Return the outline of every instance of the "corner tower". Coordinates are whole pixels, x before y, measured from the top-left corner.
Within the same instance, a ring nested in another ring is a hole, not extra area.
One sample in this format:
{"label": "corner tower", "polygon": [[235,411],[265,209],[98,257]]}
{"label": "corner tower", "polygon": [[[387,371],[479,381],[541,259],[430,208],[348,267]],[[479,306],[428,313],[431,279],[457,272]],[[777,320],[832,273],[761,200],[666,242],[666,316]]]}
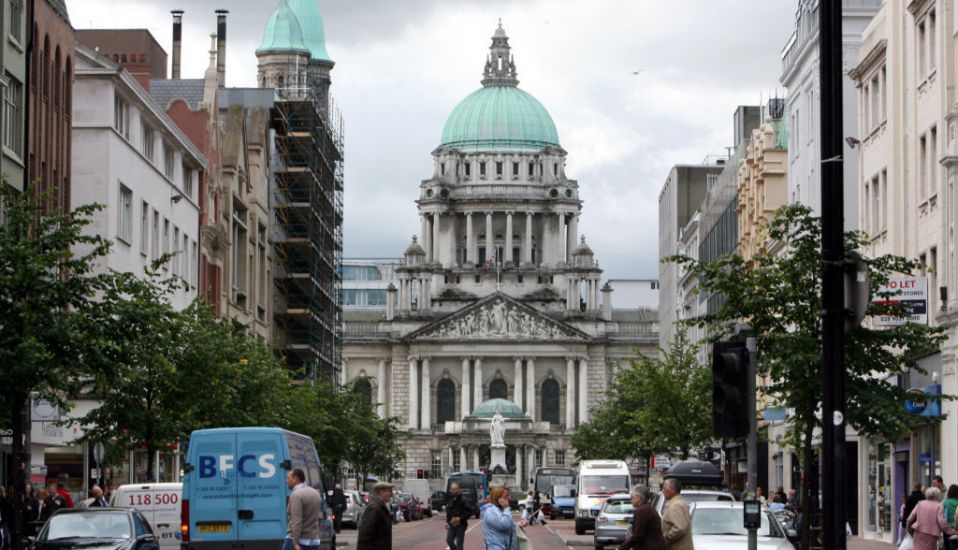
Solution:
{"label": "corner tower", "polygon": [[587,246],[579,246],[578,219],[581,208],[577,182],[565,176],[566,151],[561,147],[554,122],[546,109],[535,97],[518,87],[518,75],[508,36],[500,23],[493,36],[483,73],[482,86],[464,99],[452,110],[443,129],[439,147],[434,150],[434,175],[421,183],[421,195],[417,202],[422,224],[420,239],[425,258],[409,258],[400,272],[399,313],[409,315],[452,311],[495,292],[500,291],[543,310],[590,316],[600,314],[598,295],[601,272]]}

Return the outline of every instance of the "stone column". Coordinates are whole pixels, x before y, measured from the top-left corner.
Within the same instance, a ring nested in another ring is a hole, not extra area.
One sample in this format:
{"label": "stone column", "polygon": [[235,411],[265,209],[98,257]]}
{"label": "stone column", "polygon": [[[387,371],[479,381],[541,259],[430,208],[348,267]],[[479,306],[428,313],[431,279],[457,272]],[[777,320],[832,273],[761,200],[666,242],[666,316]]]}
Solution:
{"label": "stone column", "polygon": [[460,445],[460,462],[459,471],[468,471],[467,462],[467,453],[465,445]]}
{"label": "stone column", "polygon": [[453,472],[454,458],[455,449],[450,445],[448,449],[448,462],[447,466],[445,470],[442,474],[443,477],[448,477],[449,473]]}
{"label": "stone column", "polygon": [[420,304],[420,309],[424,311],[429,311],[431,308],[431,293],[430,289],[431,283],[430,275],[425,275],[420,280],[421,297]]}
{"label": "stone column", "polygon": [[566,430],[571,432],[575,427],[575,421],[576,417],[575,413],[576,405],[576,380],[575,367],[576,359],[571,357],[567,359],[566,386],[566,413],[565,418]]}
{"label": "stone column", "polygon": [[340,387],[345,387],[348,380],[347,365],[347,359],[343,357],[340,367],[340,378],[339,376]]}
{"label": "stone column", "polygon": [[558,263],[566,258],[565,247],[564,231],[565,227],[565,214],[560,212],[556,213],[556,230],[554,242],[555,252],[554,250],[555,263]]}
{"label": "stone column", "polygon": [[422,243],[426,253],[425,261],[429,263],[433,261],[432,250],[432,221],[430,215],[424,213],[422,216],[422,230],[423,234],[422,239]]}
{"label": "stone column", "polygon": [[522,362],[524,360],[520,357],[514,358],[514,386],[513,401],[521,407],[522,406],[523,392],[523,377]]}
{"label": "stone column", "polygon": [[421,360],[421,390],[422,396],[421,419],[421,429],[429,431],[432,427],[431,420],[431,385],[430,362],[430,358],[426,357]]}
{"label": "stone column", "polygon": [[529,357],[525,359],[527,364],[526,371],[526,406],[525,410],[530,419],[535,420],[536,415],[535,390],[535,357]]}
{"label": "stone column", "polygon": [[503,263],[512,261],[513,226],[513,212],[509,210],[506,214],[506,229],[503,248]]}
{"label": "stone column", "polygon": [[437,212],[432,215],[432,237],[431,241],[432,253],[432,261],[436,263],[441,263],[440,246],[440,214]]}
{"label": "stone column", "polygon": [[397,290],[396,286],[391,282],[387,288],[387,307],[386,320],[389,321],[393,320],[395,316],[395,312],[397,308],[396,302],[397,294]]}
{"label": "stone column", "polygon": [[566,251],[566,261],[571,263],[573,261],[572,254],[576,246],[577,238],[577,224],[578,216],[574,213],[569,215],[569,218],[567,228]]}
{"label": "stone column", "polygon": [[567,309],[572,310],[578,310],[578,296],[577,287],[578,281],[574,278],[575,276],[570,274],[570,278],[567,285]]}
{"label": "stone column", "polygon": [[466,262],[475,265],[477,260],[476,253],[476,244],[473,226],[473,212],[466,212]]}
{"label": "stone column", "polygon": [[582,424],[588,421],[588,373],[589,361],[587,357],[579,359],[579,381],[578,385],[579,417],[579,423]]}
{"label": "stone column", "polygon": [[515,487],[517,491],[521,488],[521,482],[523,478],[524,462],[524,453],[525,445],[521,446],[516,446],[515,465],[515,473],[514,477]]}
{"label": "stone column", "polygon": [[419,397],[419,386],[418,388],[419,376],[417,370],[417,364],[418,358],[414,357],[409,357],[409,429],[418,429],[419,413],[418,409]]}
{"label": "stone column", "polygon": [[446,249],[451,253],[448,265],[455,267],[459,266],[460,264],[457,260],[458,243],[457,234],[457,219],[455,213],[449,213],[449,232],[450,238],[449,245]]}
{"label": "stone column", "polygon": [[525,232],[523,236],[523,247],[521,260],[523,264],[532,264],[532,244],[533,222],[533,212],[526,212],[526,225]]}
{"label": "stone column", "polygon": [[494,260],[494,255],[495,251],[494,246],[494,238],[492,220],[493,213],[490,210],[485,213],[486,216],[485,231],[486,238],[485,243],[486,261],[489,262]]}
{"label": "stone column", "polygon": [[587,279],[587,292],[586,297],[587,305],[586,309],[590,311],[595,309],[595,304],[593,298],[593,289],[594,281],[591,279]]}
{"label": "stone column", "polygon": [[592,287],[592,299],[593,309],[600,309],[599,300],[599,279],[593,279],[591,289]]}
{"label": "stone column", "polygon": [[482,359],[478,357],[474,359],[474,389],[473,408],[477,407],[483,402],[483,390]]}
{"label": "stone column", "polygon": [[478,471],[480,467],[479,462],[480,461],[479,446],[473,446],[473,465],[470,471]]}
{"label": "stone column", "polygon": [[[534,446],[530,445],[526,449],[527,466],[526,471],[525,481],[528,485],[529,479],[533,478],[535,467],[534,454],[535,450]],[[527,489],[530,488],[534,490],[536,488],[527,485]],[[534,484],[534,480],[532,483]]]}
{"label": "stone column", "polygon": [[378,363],[377,382],[377,411],[381,419],[386,417],[385,409],[386,393],[386,358],[380,358]]}
{"label": "stone column", "polygon": [[463,358],[462,361],[461,394],[461,420],[463,419],[471,413],[470,402],[470,386],[471,388],[470,379],[469,358]]}

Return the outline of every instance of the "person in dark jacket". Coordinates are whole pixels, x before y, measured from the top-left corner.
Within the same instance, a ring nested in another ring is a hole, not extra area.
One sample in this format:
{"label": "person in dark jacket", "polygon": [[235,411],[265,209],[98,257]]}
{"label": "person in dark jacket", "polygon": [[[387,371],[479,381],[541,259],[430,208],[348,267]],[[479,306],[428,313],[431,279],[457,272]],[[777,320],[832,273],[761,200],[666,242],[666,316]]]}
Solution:
{"label": "person in dark jacket", "polygon": [[25,486],[25,490],[23,498],[24,523],[34,522],[38,520],[38,511],[39,502],[35,496],[32,484],[28,483]]}
{"label": "person in dark jacket", "polygon": [[905,501],[904,508],[902,512],[902,515],[899,519],[902,531],[905,532],[905,522],[920,501],[924,500],[924,493],[920,483],[915,483],[912,491]]}
{"label": "person in dark jacket", "polygon": [[447,535],[446,540],[449,550],[463,550],[464,539],[467,528],[467,520],[476,512],[467,499],[462,495],[460,487],[457,483],[452,483],[445,503],[446,513],[446,523]]}
{"label": "person in dark jacket", "polygon": [[337,483],[334,488],[333,493],[330,499],[330,503],[334,516],[334,529],[337,534],[340,534],[342,523],[342,517],[346,510],[348,505],[346,496],[341,485]]}
{"label": "person in dark jacket", "polygon": [[38,514],[38,521],[45,522],[58,510],[63,508],[67,508],[66,500],[54,490],[53,492],[46,491],[42,491],[38,497],[41,501]]}
{"label": "person in dark jacket", "polygon": [[634,549],[639,550],[666,550],[667,546],[661,528],[661,520],[649,502],[650,493],[648,487],[644,485],[636,485],[631,492],[631,499],[634,509],[631,528],[626,539],[617,549],[622,550]]}
{"label": "person in dark jacket", "polygon": [[356,550],[392,550],[392,519],[388,503],[391,499],[393,487],[388,483],[381,482],[374,485],[369,502],[359,522],[356,546]]}

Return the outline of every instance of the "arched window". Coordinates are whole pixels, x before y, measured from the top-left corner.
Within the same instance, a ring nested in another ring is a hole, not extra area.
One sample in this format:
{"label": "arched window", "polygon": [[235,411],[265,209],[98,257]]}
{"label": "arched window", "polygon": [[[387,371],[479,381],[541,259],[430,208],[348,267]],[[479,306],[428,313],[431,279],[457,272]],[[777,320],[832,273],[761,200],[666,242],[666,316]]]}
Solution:
{"label": "arched window", "polygon": [[42,66],[40,69],[39,73],[43,75],[42,86],[42,95],[45,97],[49,95],[49,91],[51,84],[51,74],[52,68],[50,62],[50,44],[49,37],[47,34],[44,39],[44,46],[42,54]]}
{"label": "arched window", "polygon": [[68,117],[72,115],[72,93],[73,73],[72,60],[68,55],[66,59],[65,70],[64,95],[63,110],[63,114]]}
{"label": "arched window", "polygon": [[51,104],[55,109],[59,110],[61,107],[60,102],[63,80],[62,75],[61,54],[59,44],[55,51],[53,73],[53,96]]}
{"label": "arched window", "polygon": [[372,400],[372,388],[368,379],[364,378],[358,378],[353,384],[352,391],[360,396],[363,400],[366,403],[371,407],[373,403]]}
{"label": "arched window", "polygon": [[544,381],[542,385],[542,412],[541,417],[543,421],[547,421],[554,424],[560,423],[560,389],[559,384],[555,379],[549,378]]}
{"label": "arched window", "polygon": [[492,399],[498,398],[503,399],[508,399],[508,388],[507,384],[503,379],[497,378],[492,381],[489,386],[489,398]]}
{"label": "arched window", "polygon": [[445,422],[455,420],[455,385],[450,379],[444,378],[439,381],[436,388],[437,402],[437,413],[436,422],[441,425]]}

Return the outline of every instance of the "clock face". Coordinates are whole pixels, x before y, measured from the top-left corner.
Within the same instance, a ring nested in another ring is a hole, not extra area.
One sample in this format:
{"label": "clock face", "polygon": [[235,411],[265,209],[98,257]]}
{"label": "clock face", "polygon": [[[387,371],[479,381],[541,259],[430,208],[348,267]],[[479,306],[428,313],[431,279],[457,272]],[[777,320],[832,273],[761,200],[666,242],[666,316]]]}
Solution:
{"label": "clock face", "polygon": [[34,420],[58,420],[59,414],[58,408],[54,404],[47,400],[38,398],[34,400],[33,411]]}

